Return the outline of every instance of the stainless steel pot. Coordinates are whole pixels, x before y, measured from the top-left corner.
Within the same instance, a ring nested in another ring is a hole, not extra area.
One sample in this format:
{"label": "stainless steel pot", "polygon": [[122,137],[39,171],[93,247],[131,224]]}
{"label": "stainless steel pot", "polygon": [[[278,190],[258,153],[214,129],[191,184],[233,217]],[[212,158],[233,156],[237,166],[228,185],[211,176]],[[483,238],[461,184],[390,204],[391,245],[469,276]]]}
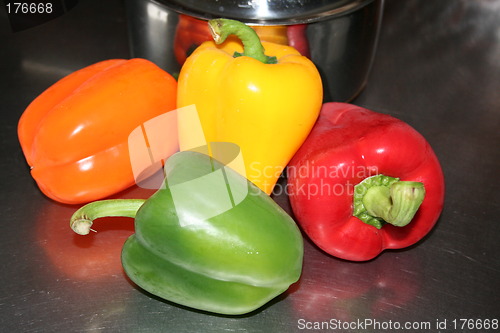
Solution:
{"label": "stainless steel pot", "polygon": [[[197,0],[126,0],[132,56],[149,59],[164,69],[172,73],[178,72],[182,62],[175,54],[174,44],[179,42],[178,38],[183,38],[178,31],[178,26],[185,17],[203,20],[220,17],[237,19],[253,26],[283,26],[287,28],[302,27],[307,47],[304,52],[311,58],[321,72],[324,84],[325,101],[349,101],[356,97],[366,84],[374,56],[381,24],[384,0],[215,0],[211,1]],[[195,29],[194,25],[184,24],[182,29]]]}

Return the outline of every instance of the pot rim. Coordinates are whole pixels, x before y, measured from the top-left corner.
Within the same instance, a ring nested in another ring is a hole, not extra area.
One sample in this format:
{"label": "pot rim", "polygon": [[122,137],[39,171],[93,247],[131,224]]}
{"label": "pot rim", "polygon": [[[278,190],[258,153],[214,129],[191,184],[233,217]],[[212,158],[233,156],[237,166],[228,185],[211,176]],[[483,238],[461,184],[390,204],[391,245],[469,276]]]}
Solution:
{"label": "pot rim", "polygon": [[[349,14],[377,0],[357,0],[331,1],[329,4],[319,8],[314,8],[304,12],[297,11],[293,13],[271,16],[259,15],[264,18],[257,19],[247,18],[248,14],[255,14],[255,8],[251,8],[251,0],[246,2],[249,3],[248,7],[239,7],[237,16],[235,12],[230,12],[229,15],[218,9],[210,9],[206,6],[195,8],[182,4],[183,0],[149,0],[157,5],[162,6],[181,14],[204,20],[223,17],[239,20],[247,24],[256,25],[283,25],[306,24],[325,20]],[[202,2],[206,4],[209,2]]]}

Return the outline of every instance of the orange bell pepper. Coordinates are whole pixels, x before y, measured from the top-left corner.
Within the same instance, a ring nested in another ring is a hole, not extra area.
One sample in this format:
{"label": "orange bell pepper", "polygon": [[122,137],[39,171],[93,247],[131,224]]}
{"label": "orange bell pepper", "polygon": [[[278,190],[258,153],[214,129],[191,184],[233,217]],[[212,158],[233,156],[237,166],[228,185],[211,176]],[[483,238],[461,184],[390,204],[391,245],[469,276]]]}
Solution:
{"label": "orange bell pepper", "polygon": [[287,26],[280,25],[282,26],[250,26],[257,34],[262,41],[269,42],[277,44],[285,45],[289,45],[289,42],[287,34]]}
{"label": "orange bell pepper", "polygon": [[[42,192],[49,197],[62,203],[75,204],[87,202],[103,198],[130,187],[135,181],[128,150],[128,137],[133,130],[148,120],[172,110],[176,107],[177,83],[173,77],[151,62],[143,59],[113,59],[100,62],[77,71],[65,77],[46,90],[29,105],[21,117],[18,126],[18,134],[21,146],[32,174]],[[177,151],[177,142],[170,142],[171,152]]]}

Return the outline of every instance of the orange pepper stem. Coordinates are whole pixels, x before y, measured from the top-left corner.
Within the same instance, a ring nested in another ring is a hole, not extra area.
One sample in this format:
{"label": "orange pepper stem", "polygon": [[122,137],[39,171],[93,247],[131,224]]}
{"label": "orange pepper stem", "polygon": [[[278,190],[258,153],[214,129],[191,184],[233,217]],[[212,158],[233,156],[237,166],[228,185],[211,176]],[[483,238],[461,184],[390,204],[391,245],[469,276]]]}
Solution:
{"label": "orange pepper stem", "polygon": [[76,233],[82,235],[87,235],[90,231],[94,220],[103,217],[129,217],[134,218],[138,210],[146,200],[142,199],[113,199],[111,200],[103,200],[90,203],[77,210],[72,216],[70,220],[70,228]]}
{"label": "orange pepper stem", "polygon": [[210,31],[216,44],[221,44],[226,40],[228,36],[233,35],[237,36],[243,44],[244,52],[242,53],[235,52],[234,57],[242,56],[248,56],[267,64],[273,64],[277,63],[276,57],[272,57],[265,55],[263,46],[255,30],[241,22],[234,20],[219,18],[219,19],[208,20]]}

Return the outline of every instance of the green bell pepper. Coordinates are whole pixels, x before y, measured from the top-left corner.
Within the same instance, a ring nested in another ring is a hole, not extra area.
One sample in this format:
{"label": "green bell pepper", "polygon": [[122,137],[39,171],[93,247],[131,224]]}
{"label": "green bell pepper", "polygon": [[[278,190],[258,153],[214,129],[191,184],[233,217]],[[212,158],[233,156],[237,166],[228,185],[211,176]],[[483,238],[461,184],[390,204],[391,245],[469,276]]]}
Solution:
{"label": "green bell pepper", "polygon": [[75,233],[87,234],[94,219],[106,216],[122,216],[135,217],[135,233],[125,242],[122,252],[122,263],[126,273],[132,281],[145,290],[164,299],[186,306],[215,313],[235,315],[253,311],[283,292],[300,277],[303,257],[303,242],[301,234],[293,219],[267,195],[245,178],[215,159],[199,152],[185,151],[174,154],[166,161],[164,186],[147,200],[123,199],[97,201],[82,207],[72,216],[70,224]]}

